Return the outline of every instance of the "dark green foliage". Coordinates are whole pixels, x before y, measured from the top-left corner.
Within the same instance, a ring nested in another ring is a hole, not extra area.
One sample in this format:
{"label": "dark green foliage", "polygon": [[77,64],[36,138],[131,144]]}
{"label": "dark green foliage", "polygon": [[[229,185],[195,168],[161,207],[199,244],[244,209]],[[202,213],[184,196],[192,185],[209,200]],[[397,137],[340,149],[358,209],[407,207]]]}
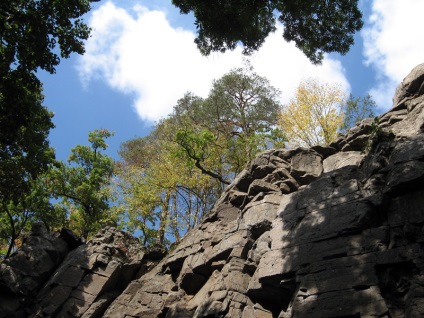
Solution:
{"label": "dark green foliage", "polygon": [[358,0],[325,0],[321,1],[311,0],[303,0],[279,1],[275,0],[276,9],[281,13],[279,20],[284,26],[284,31],[283,36],[286,41],[294,41],[297,47],[302,50],[311,61],[316,64],[321,62],[323,58],[323,53],[338,52],[341,54],[346,54],[350,47],[354,43],[353,36],[355,32],[361,29],[363,24],[361,12],[357,8]]}
{"label": "dark green foliage", "polygon": [[[90,0],[2,0],[0,4],[1,45],[0,49],[1,57],[1,74],[6,74],[15,68],[29,72],[35,72],[39,67],[53,74],[60,60],[58,53],[64,58],[68,58],[73,51],[80,54],[84,53],[83,40],[88,39],[90,29],[79,18],[90,10]],[[59,45],[59,51],[54,50]]]}
{"label": "dark green foliage", "polygon": [[[38,177],[45,173],[54,161],[54,150],[49,147],[48,134],[53,125],[52,120],[53,114],[43,105],[42,84],[35,75],[39,68],[53,74],[61,58],[68,58],[72,52],[81,54],[84,52],[83,41],[88,38],[90,29],[79,18],[90,10],[90,0],[1,0],[0,5],[0,218],[8,221],[10,242],[13,246],[13,241],[28,222],[34,219],[35,212],[40,209],[40,202],[47,199],[37,192]],[[52,216],[48,212],[50,208],[45,204],[45,216],[41,218],[45,223],[52,222]],[[3,239],[8,235],[4,234],[0,238]]]}
{"label": "dark green foliage", "polygon": [[79,18],[90,9],[90,0],[1,0],[0,5],[0,199],[3,204],[9,204],[10,199],[16,200],[29,189],[25,182],[30,175],[33,179],[44,171],[53,158],[53,152],[49,147],[47,139],[49,131],[53,126],[51,119],[54,115],[43,106],[42,85],[35,75],[38,69],[42,69],[54,73],[61,57],[66,58],[73,52],[84,53],[83,42],[89,35],[89,29]]}
{"label": "dark green foliage", "polygon": [[250,53],[260,47],[269,33],[275,31],[275,18],[273,12],[273,6],[269,1],[253,0],[248,1],[244,0],[227,1],[221,0],[214,1],[200,0],[173,0],[173,4],[180,8],[181,12],[186,14],[190,12],[194,13],[196,20],[196,25],[198,32],[198,36],[195,41],[202,53],[207,55],[213,51],[219,51],[223,52],[227,49],[234,49],[240,40],[245,46],[245,53]]}
{"label": "dark green foliage", "polygon": [[51,119],[54,115],[42,106],[43,98],[41,91],[41,84],[33,74],[17,70],[13,70],[10,75],[3,75],[0,84],[0,204],[9,204],[10,200],[17,201],[30,190],[29,181],[35,179],[38,175],[46,170],[48,166],[54,159],[54,151],[49,146],[47,139],[49,131],[53,126]]}
{"label": "dark green foliage", "polygon": [[42,176],[34,180],[28,180],[29,187],[30,191],[20,197],[19,201],[11,201],[7,204],[3,204],[0,216],[0,257],[8,257],[13,250],[16,242],[22,242],[22,236],[29,232],[32,226],[36,222],[43,222],[48,231],[62,227],[65,223],[66,211],[59,206],[52,204],[50,200],[52,198],[46,177]]}
{"label": "dark green foliage", "polygon": [[107,146],[105,139],[113,135],[109,130],[101,129],[89,133],[89,141],[92,146],[87,146],[79,145],[72,149],[67,163],[60,162],[57,167],[53,169],[49,172],[48,181],[50,185],[52,194],[57,198],[62,199],[63,207],[67,209],[69,218],[69,226],[80,235],[86,238],[92,233],[100,229],[101,226],[110,222],[114,225],[115,222],[109,214],[109,203],[110,195],[107,188],[110,183],[113,174],[114,164],[113,159],[102,152]]}
{"label": "dark green foliage", "polygon": [[339,0],[327,1],[305,0],[301,1],[295,0],[235,0],[231,1],[221,0],[210,1],[206,0],[173,0],[173,4],[179,8],[184,15],[192,12],[195,16],[198,35],[195,41],[202,53],[207,55],[214,51],[224,52],[228,49],[233,50],[240,41],[244,45],[244,53],[248,54],[260,47],[270,33],[275,31],[276,17],[284,26],[283,38],[287,41],[294,41],[296,45],[314,64],[322,62],[324,52],[338,52],[345,55],[353,43],[353,34],[361,28],[363,24],[361,12],[357,8],[357,0]]}
{"label": "dark green foliage", "polygon": [[175,140],[180,146],[181,151],[180,155],[192,163],[204,173],[218,180],[224,184],[229,184],[229,180],[239,173],[252,158],[270,146],[282,146],[283,133],[275,128],[281,107],[278,101],[279,91],[270,85],[269,81],[255,73],[251,66],[247,63],[246,67],[234,69],[213,83],[209,96],[205,99],[188,94],[178,101],[171,118],[178,122],[177,132]]}

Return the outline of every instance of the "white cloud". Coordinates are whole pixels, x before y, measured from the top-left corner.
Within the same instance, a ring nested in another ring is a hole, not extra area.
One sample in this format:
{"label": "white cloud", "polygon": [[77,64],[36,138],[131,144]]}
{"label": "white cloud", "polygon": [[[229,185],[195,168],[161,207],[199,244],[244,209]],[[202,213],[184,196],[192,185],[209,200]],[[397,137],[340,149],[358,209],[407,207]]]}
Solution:
{"label": "white cloud", "polygon": [[[189,91],[206,98],[213,80],[219,78],[232,68],[241,66],[243,58],[240,48],[223,54],[214,53],[209,57],[203,57],[193,42],[195,35],[193,31],[171,26],[164,11],[158,10],[151,10],[141,6],[135,6],[130,11],[118,7],[111,2],[107,2],[94,11],[89,25],[93,28],[92,36],[86,43],[86,54],[81,57],[77,67],[81,79],[87,86],[91,80],[104,80],[113,88],[125,93],[134,95],[134,106],[141,119],[156,120],[169,114],[179,98]],[[251,61],[257,73],[268,78],[272,84],[283,92],[283,101],[288,101],[301,79],[312,76],[331,82],[339,82],[346,91],[351,90],[340,62],[326,58],[321,66],[314,66],[308,60],[293,44],[286,43],[282,38],[280,29],[274,34],[269,36],[262,48],[252,56]]]}
{"label": "white cloud", "polygon": [[370,92],[373,97],[382,108],[387,109],[392,106],[392,97],[396,87],[411,70],[417,65],[424,62],[424,37],[422,25],[422,14],[424,11],[424,1],[420,0],[374,0],[372,4],[372,12],[362,32],[362,36],[364,40],[364,55],[366,59],[366,64],[374,66],[377,72],[377,82],[376,87],[372,88]]}

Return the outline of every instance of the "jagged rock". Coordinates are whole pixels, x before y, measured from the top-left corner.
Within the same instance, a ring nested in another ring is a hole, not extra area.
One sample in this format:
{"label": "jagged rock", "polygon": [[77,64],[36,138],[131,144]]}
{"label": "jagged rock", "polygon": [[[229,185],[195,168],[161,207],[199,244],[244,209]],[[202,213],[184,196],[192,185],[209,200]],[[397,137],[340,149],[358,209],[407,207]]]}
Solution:
{"label": "jagged rock", "polygon": [[74,232],[69,229],[65,228],[62,228],[60,232],[60,236],[68,245],[71,249],[74,249],[81,245],[83,242],[82,238],[77,236]]}
{"label": "jagged rock", "polygon": [[[143,249],[139,244],[138,240],[114,228],[107,227],[103,229],[85,244],[71,231],[62,228],[61,233],[48,234],[43,227],[37,226],[30,236],[24,243],[23,248],[2,264],[2,272],[0,278],[4,283],[11,275],[15,277],[14,292],[15,297],[2,296],[2,300],[0,304],[0,317],[92,317],[101,317],[112,302],[128,285],[131,281],[147,272],[164,257],[166,251],[161,247],[153,247],[148,250]],[[36,283],[29,283],[27,278],[36,279]],[[53,261],[47,261],[46,256],[55,257]],[[24,281],[26,289],[22,288]],[[28,295],[32,297],[22,297]]]}
{"label": "jagged rock", "polygon": [[[168,255],[157,264],[163,253],[153,253],[151,264],[136,247],[128,254],[129,239],[119,232],[107,230],[68,254],[67,258],[38,294],[36,303],[28,308],[42,314],[35,317],[182,318],[188,317],[267,318],[293,318],[424,317],[424,136],[424,83],[424,64],[415,69],[398,88],[393,109],[377,118],[364,120],[327,147],[268,150],[254,160],[238,175],[198,226],[187,233]],[[22,309],[22,303],[9,303],[9,311]]]}
{"label": "jagged rock", "polygon": [[106,227],[85,244],[70,252],[55,273],[39,292],[28,317],[100,317],[108,306],[133,279],[138,277],[155,265],[163,257],[164,253],[159,247],[146,252],[140,245],[138,240],[114,228]]}
{"label": "jagged rock", "polygon": [[35,294],[46,281],[55,269],[62,261],[71,248],[61,237],[58,233],[48,233],[43,223],[35,223],[28,237],[24,241],[22,247],[0,264],[0,317],[26,317],[22,306],[32,301]]}
{"label": "jagged rock", "polygon": [[321,175],[323,167],[322,166],[322,158],[319,154],[312,150],[304,150],[294,155],[291,159],[291,175],[301,184],[308,184],[319,176]]}
{"label": "jagged rock", "polygon": [[327,158],[327,157],[336,153],[337,151],[336,149],[330,146],[327,146],[317,145],[310,148],[322,156],[323,159]]}
{"label": "jagged rock", "polygon": [[[406,111],[384,114],[381,118],[391,118],[388,123],[397,127],[394,138],[384,139],[384,121],[381,135],[375,140],[371,140],[373,120],[367,120],[359,124],[330,148],[301,149],[268,151],[236,179],[212,211],[226,211],[219,207],[228,204],[240,209],[237,215],[232,214],[231,221],[223,222],[217,218],[204,223],[186,235],[173,253],[163,261],[161,268],[138,281],[143,283],[156,277],[166,281],[170,289],[161,289],[159,303],[164,304],[154,312],[147,306],[139,306],[137,317],[376,317],[418,317],[424,315],[423,302],[422,276],[424,268],[421,245],[424,238],[421,230],[424,225],[423,209],[424,175],[423,157],[424,141],[418,128],[424,122],[416,113],[420,103],[420,96],[410,100]],[[124,308],[125,303],[136,304],[141,297],[134,292],[119,297],[115,302],[121,307],[110,307],[105,317],[123,317],[132,313]],[[202,276],[195,289],[184,290],[186,285],[177,284],[188,272]],[[265,168],[265,163],[276,157],[281,158],[281,165],[274,164]],[[271,185],[278,185],[283,192],[279,194]],[[155,289],[148,286],[150,296]],[[170,294],[180,292],[178,298]],[[286,187],[288,181],[294,184]]]}
{"label": "jagged rock", "polygon": [[412,98],[424,94],[424,62],[423,64],[417,65],[405,78],[401,84],[397,87],[393,101],[393,105],[395,108],[399,106],[399,104],[403,102],[408,98]]}
{"label": "jagged rock", "polygon": [[248,191],[248,195],[253,196],[257,195],[261,192],[267,192],[265,193],[272,192],[279,192],[280,188],[277,186],[263,180],[261,180],[255,179],[250,185]]}

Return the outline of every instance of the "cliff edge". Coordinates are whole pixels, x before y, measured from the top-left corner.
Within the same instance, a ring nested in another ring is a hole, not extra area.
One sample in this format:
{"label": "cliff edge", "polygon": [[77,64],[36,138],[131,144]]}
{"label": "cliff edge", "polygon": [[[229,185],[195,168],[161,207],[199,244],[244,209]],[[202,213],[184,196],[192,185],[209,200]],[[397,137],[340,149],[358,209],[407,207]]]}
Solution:
{"label": "cliff edge", "polygon": [[106,229],[91,241],[73,249],[62,261],[52,264],[50,272],[43,275],[44,283],[31,287],[31,298],[25,288],[15,289],[7,278],[16,275],[15,283],[22,280],[13,266],[13,257],[1,265],[0,280],[0,298],[7,294],[9,306],[0,300],[0,317],[32,317],[183,318],[188,317],[297,318],[424,317],[424,63],[412,70],[396,90],[393,109],[375,119],[364,120],[335,142],[325,147],[268,150],[253,160],[225,191],[214,207],[196,228],[186,234],[180,243],[164,258],[162,252],[147,252],[130,243],[131,239],[115,229]]}

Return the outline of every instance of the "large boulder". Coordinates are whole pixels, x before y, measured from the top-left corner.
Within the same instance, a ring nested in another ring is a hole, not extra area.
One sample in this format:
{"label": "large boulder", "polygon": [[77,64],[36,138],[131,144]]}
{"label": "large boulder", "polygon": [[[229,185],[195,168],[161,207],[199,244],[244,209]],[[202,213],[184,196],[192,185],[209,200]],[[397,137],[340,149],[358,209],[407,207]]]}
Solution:
{"label": "large boulder", "polygon": [[[34,296],[47,280],[57,267],[63,260],[69,251],[75,246],[75,242],[68,237],[64,238],[59,232],[52,233],[48,233],[45,227],[42,223],[38,223],[33,226],[31,233],[24,240],[22,247],[0,264],[0,317],[25,317],[26,315],[21,309],[33,300]],[[68,229],[61,232],[71,233]]]}

